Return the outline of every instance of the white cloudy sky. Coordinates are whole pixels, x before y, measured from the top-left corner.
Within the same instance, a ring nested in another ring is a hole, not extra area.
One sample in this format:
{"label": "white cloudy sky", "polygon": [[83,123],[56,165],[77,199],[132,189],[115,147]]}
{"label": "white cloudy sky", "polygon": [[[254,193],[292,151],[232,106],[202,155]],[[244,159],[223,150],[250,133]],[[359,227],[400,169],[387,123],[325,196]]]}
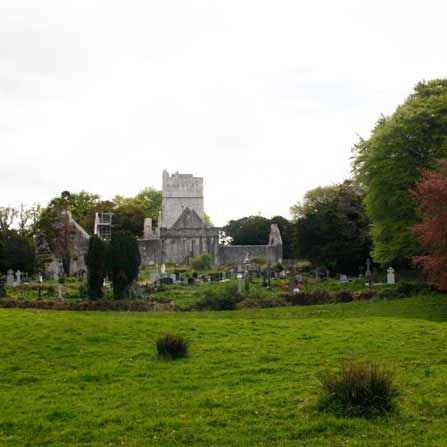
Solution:
{"label": "white cloudy sky", "polygon": [[445,20],[447,9],[444,1],[358,1],[207,0],[199,1],[139,0],[0,0],[0,205],[44,203],[63,190],[99,192],[105,199],[117,194],[133,195],[146,186],[161,187],[162,169],[204,176],[206,209],[215,224],[222,225],[229,219],[254,214],[289,216],[289,207],[313,187],[338,182],[349,176],[351,148],[358,135],[366,136],[381,113],[390,114],[419,80],[445,76],[447,68]]}

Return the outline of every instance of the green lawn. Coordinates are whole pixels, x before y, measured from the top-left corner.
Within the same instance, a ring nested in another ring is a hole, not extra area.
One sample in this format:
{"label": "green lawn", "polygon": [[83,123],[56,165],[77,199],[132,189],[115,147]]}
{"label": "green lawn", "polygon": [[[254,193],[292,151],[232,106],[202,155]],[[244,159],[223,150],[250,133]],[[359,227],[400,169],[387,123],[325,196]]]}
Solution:
{"label": "green lawn", "polygon": [[[356,302],[345,304],[220,312],[134,313],[65,312],[0,309],[0,446],[331,446],[447,446],[447,296],[411,298],[392,301]],[[348,419],[319,413],[315,408],[319,374],[325,370],[333,370],[349,359],[373,360],[393,368],[402,393],[399,413],[386,418],[374,420]],[[189,358],[173,362],[155,360],[154,342],[157,335],[173,330],[188,337],[191,349]]]}

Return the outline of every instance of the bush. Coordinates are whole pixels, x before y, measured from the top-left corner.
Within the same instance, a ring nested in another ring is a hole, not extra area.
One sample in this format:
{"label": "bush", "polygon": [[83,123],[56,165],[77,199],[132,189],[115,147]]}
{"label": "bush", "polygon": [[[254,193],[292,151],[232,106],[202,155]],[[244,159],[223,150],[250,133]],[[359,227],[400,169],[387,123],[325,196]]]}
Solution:
{"label": "bush", "polygon": [[345,303],[353,301],[353,294],[347,291],[342,291],[335,294],[335,302],[338,303]]}
{"label": "bush", "polygon": [[6,288],[4,283],[2,282],[0,282],[0,298],[3,298],[7,296]]}
{"label": "bush", "polygon": [[381,299],[386,299],[403,298],[420,294],[429,293],[433,293],[433,290],[430,289],[428,285],[422,282],[401,282],[396,286],[388,287],[383,289],[378,292],[378,297]]}
{"label": "bush", "polygon": [[203,298],[198,302],[197,307],[200,310],[206,309],[211,310],[234,310],[239,302],[241,302],[243,298],[237,293],[237,287],[234,285],[228,285],[223,288],[217,288],[208,290]]}
{"label": "bush", "polygon": [[156,344],[157,352],[157,356],[159,359],[172,360],[185,357],[187,356],[188,347],[187,343],[183,336],[171,334],[167,334],[158,338]]}
{"label": "bush", "polygon": [[312,305],[329,304],[334,302],[335,300],[332,295],[328,292],[324,290],[316,290],[312,292],[301,292],[296,295],[286,295],[285,298],[290,304],[295,305]]}
{"label": "bush", "polygon": [[138,277],[140,261],[140,255],[136,239],[131,233],[123,231],[116,231],[112,236],[108,252],[108,267],[111,272],[113,289],[113,295],[115,299],[121,299],[128,296],[129,289],[132,284]]}
{"label": "bush", "polygon": [[284,270],[284,266],[280,263],[279,262],[277,263],[276,264],[274,268],[276,272],[280,272]]}
{"label": "bush", "polygon": [[86,282],[83,282],[79,287],[79,297],[82,299],[88,298],[89,296],[88,290],[88,286]]}
{"label": "bush", "polygon": [[319,409],[326,411],[330,411],[344,416],[355,417],[374,417],[387,414],[394,410],[396,405],[396,401],[399,394],[397,387],[393,383],[393,376],[391,372],[374,364],[358,362],[351,362],[343,367],[341,371],[336,374],[330,373],[322,377],[319,404]]}
{"label": "bush", "polygon": [[210,269],[212,265],[212,260],[210,255],[206,253],[201,255],[197,256],[192,259],[191,264],[194,270],[201,271],[208,269]]}

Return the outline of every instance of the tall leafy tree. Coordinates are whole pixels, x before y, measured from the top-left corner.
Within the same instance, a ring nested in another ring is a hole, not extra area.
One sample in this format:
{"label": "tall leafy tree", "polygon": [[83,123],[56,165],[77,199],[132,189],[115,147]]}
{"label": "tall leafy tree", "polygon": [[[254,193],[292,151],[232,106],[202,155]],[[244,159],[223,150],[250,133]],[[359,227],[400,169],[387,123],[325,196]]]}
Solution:
{"label": "tall leafy tree", "polygon": [[370,247],[369,230],[369,222],[364,209],[360,190],[349,181],[337,185],[317,188],[307,192],[302,203],[297,204],[292,207],[292,213],[296,221],[296,230],[297,244],[300,257],[308,258],[316,265],[323,265],[335,272],[356,274],[359,270],[359,266],[364,264],[365,259],[369,256]]}
{"label": "tall leafy tree", "polygon": [[114,221],[118,229],[125,231],[129,231],[138,237],[142,236],[143,232],[143,224],[144,218],[151,218],[156,226],[158,222],[158,216],[161,209],[162,199],[162,192],[151,188],[145,188],[133,197],[126,197],[118,195],[113,198],[112,203],[113,203]]}
{"label": "tall leafy tree", "polygon": [[355,156],[353,166],[356,181],[365,188],[365,203],[367,212],[372,222],[373,257],[375,261],[385,265],[393,263],[403,264],[419,250],[414,235],[408,229],[418,221],[415,208],[409,190],[415,186],[419,178],[421,168],[433,168],[438,160],[447,156],[447,80],[434,80],[417,84],[413,92],[404,103],[389,117],[381,117],[373,130],[369,139],[361,139],[354,147]]}
{"label": "tall leafy tree", "polygon": [[228,224],[223,229],[226,236],[231,238],[231,245],[264,245],[268,243],[270,227],[270,220],[261,216],[249,216],[234,220],[230,220]]}
{"label": "tall leafy tree", "polygon": [[135,236],[129,232],[123,231],[117,231],[112,234],[108,252],[108,269],[111,273],[112,277],[113,291],[115,299],[120,299],[128,296],[129,289],[133,282],[137,279],[141,260]]}
{"label": "tall leafy tree", "polygon": [[436,170],[423,170],[421,178],[412,192],[417,204],[418,210],[422,218],[422,222],[412,227],[412,230],[416,236],[418,241],[424,250],[425,254],[413,258],[414,263],[422,268],[431,284],[442,290],[447,290],[447,184],[447,161],[442,161]]}
{"label": "tall leafy tree", "polygon": [[291,258],[296,257],[296,245],[295,226],[285,218],[281,216],[276,216],[270,219],[262,216],[249,216],[234,220],[230,220],[227,225],[223,227],[224,239],[229,238],[229,242],[233,245],[265,245],[269,243],[270,225],[274,223],[277,224],[280,230],[283,242],[283,254],[284,258]]}
{"label": "tall leafy tree", "polygon": [[0,231],[0,272],[5,272],[10,269],[15,270],[19,270],[30,273],[34,272],[35,268],[35,256],[34,243],[32,238],[20,234],[20,232],[14,229],[10,229],[5,231]]}

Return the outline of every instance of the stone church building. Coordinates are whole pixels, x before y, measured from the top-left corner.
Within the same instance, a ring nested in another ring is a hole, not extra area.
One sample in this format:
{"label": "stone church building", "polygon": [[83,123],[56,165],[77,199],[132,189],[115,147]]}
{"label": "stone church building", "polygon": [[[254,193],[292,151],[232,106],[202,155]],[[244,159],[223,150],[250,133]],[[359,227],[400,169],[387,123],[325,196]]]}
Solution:
{"label": "stone church building", "polygon": [[[162,185],[162,209],[158,218],[159,226],[153,230],[152,219],[144,219],[144,238],[137,241],[141,257],[141,268],[150,265],[168,263],[173,263],[181,265],[189,264],[192,258],[203,253],[207,253],[211,255],[213,263],[218,265],[231,264],[241,264],[246,257],[263,256],[273,263],[282,261],[283,246],[281,236],[277,224],[271,224],[270,236],[268,245],[246,246],[221,245],[219,240],[220,232],[219,228],[205,223],[203,184],[203,178],[195,177],[191,174],[168,173],[164,170]],[[73,218],[69,211],[65,216],[72,237],[71,260],[69,275],[77,275],[87,270],[85,259],[88,249],[88,243],[90,236]],[[41,237],[37,242],[37,252],[42,261],[44,271],[50,276],[62,272],[61,260],[53,253],[45,240]],[[99,221],[97,212],[94,233],[106,240],[110,239],[112,228],[111,221]]]}
{"label": "stone church building", "polygon": [[219,243],[219,228],[205,223],[203,183],[203,178],[195,177],[191,174],[169,174],[165,169],[163,173],[162,186],[162,208],[159,218],[159,226],[154,231],[151,219],[146,219],[144,223],[144,238],[138,241],[143,266],[165,263],[188,264],[193,257],[205,253],[210,254],[214,264],[240,264],[247,256],[265,256],[271,263],[282,262],[282,240],[277,224],[272,224],[270,233],[269,244],[257,246],[226,246]]}

